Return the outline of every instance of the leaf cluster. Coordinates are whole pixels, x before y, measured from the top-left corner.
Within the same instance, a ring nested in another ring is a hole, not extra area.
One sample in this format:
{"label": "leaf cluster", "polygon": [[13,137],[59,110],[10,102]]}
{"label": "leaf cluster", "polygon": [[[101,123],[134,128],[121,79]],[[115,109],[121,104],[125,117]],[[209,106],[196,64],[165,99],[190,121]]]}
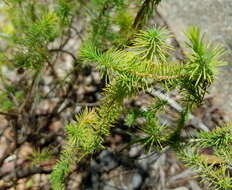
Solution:
{"label": "leaf cluster", "polygon": [[221,46],[219,45],[214,46],[205,40],[203,35],[201,35],[199,28],[195,27],[190,27],[187,32],[186,35],[188,39],[187,46],[190,51],[187,54],[188,60],[188,64],[186,64],[185,69],[183,74],[189,76],[182,80],[182,87],[188,91],[189,95],[186,99],[199,103],[202,101],[204,96],[207,91],[208,87],[211,85],[214,80],[217,73],[217,70],[219,66],[225,65],[225,62],[219,60],[223,56],[225,52]]}
{"label": "leaf cluster", "polygon": [[[148,111],[143,113],[143,116],[146,120],[144,126],[140,128],[140,133],[145,135],[138,140],[149,150],[154,147],[160,150],[169,144],[172,146],[173,141],[180,140],[179,136],[187,117],[188,112],[192,105],[196,102],[202,101],[203,97],[206,92],[207,88],[211,83],[213,79],[206,77],[202,77],[204,72],[214,72],[220,63],[219,59],[221,54],[210,46],[205,47],[198,29],[191,29],[186,33],[189,40],[189,46],[192,53],[186,64],[172,63],[169,62],[169,53],[171,46],[167,43],[170,36],[166,29],[157,27],[141,31],[136,35],[132,45],[123,50],[117,49],[110,49],[104,52],[98,49],[93,42],[88,41],[81,47],[80,55],[85,62],[94,63],[103,75],[107,74],[109,80],[103,94],[104,99],[101,102],[101,106],[96,109],[86,111],[76,119],[79,122],[73,122],[67,126],[68,142],[63,155],[66,155],[67,150],[72,149],[73,145],[77,146],[77,150],[86,154],[92,152],[101,146],[102,142],[102,137],[109,134],[110,129],[114,124],[122,112],[123,102],[124,99],[135,95],[141,91],[145,91],[154,84],[160,84],[166,86],[165,81],[174,87],[178,86],[184,92],[186,97],[194,97],[194,99],[188,99],[186,110],[182,112],[182,117],[180,123],[174,131],[168,130],[166,126],[160,124],[156,115],[157,112],[164,104],[155,105]],[[67,160],[73,160],[71,157],[75,155],[71,151],[66,161],[63,156],[52,174],[52,178],[55,178],[58,170],[62,176],[57,177],[59,180],[67,173],[67,168],[61,173],[61,169],[64,163],[71,165]],[[210,54],[213,59],[208,59],[204,61],[195,58],[199,55],[204,56],[203,53]],[[195,88],[190,90],[188,85],[194,85]],[[92,119],[85,119],[90,117]],[[199,88],[201,93],[199,94]]]}
{"label": "leaf cluster", "polygon": [[[182,160],[189,166],[195,169],[197,173],[201,176],[202,180],[208,182],[210,186],[212,186],[216,189],[223,189],[228,190],[232,188],[231,177],[230,171],[232,162],[231,158],[232,152],[232,133],[231,122],[221,127],[217,127],[211,132],[201,132],[193,139],[193,143],[187,145],[181,150],[179,155]],[[213,150],[213,154],[207,154],[201,153],[201,149],[205,149],[209,148]],[[190,150],[189,147],[193,147]]]}
{"label": "leaf cluster", "polygon": [[13,30],[7,39],[11,44],[14,50],[8,58],[8,62],[13,63],[18,67],[25,68],[38,69],[40,70],[47,61],[49,56],[48,45],[55,41],[61,34],[63,29],[65,29],[63,25],[69,23],[71,18],[72,11],[71,4],[64,0],[60,0],[52,10],[49,10],[47,5],[44,3],[38,3],[34,4],[32,0],[27,0],[23,1],[18,1],[8,2],[5,6],[5,11],[9,14],[8,19],[12,24]]}

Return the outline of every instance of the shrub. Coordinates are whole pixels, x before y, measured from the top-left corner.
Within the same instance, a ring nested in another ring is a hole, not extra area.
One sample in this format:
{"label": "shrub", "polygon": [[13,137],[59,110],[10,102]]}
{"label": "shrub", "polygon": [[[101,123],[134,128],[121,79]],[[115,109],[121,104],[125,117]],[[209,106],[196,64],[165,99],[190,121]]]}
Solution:
{"label": "shrub", "polygon": [[[171,147],[187,165],[196,169],[200,176],[216,188],[231,189],[231,178],[229,172],[231,165],[231,124],[216,128],[212,131],[203,131],[193,137],[182,138],[181,133],[192,110],[198,105],[203,103],[204,97],[217,74],[218,67],[225,63],[220,60],[225,51],[218,45],[213,45],[205,39],[198,28],[193,26],[186,31],[186,50],[184,54],[185,60],[181,61],[173,58],[173,47],[170,42],[172,35],[166,28],[158,26],[147,28],[146,23],[161,0],[147,0],[135,2],[123,0],[92,0],[88,1],[76,0],[39,1],[27,0],[11,0],[5,2],[3,9],[5,13],[7,23],[3,29],[1,35],[7,46],[1,52],[1,67],[13,71],[17,70],[18,74],[26,74],[17,81],[9,80],[8,73],[1,72],[2,81],[1,85],[3,90],[0,95],[1,103],[1,114],[7,116],[13,123],[15,130],[16,145],[25,142],[34,132],[39,133],[49,125],[54,117],[62,117],[62,111],[72,106],[63,104],[71,99],[76,77],[88,67],[96,67],[101,74],[105,85],[99,107],[87,108],[76,116],[66,127],[66,141],[60,154],[60,158],[54,168],[50,178],[53,190],[64,190],[64,179],[69,173],[72,166],[86,156],[104,147],[104,137],[110,134],[110,129],[114,127],[121,115],[126,115],[125,120],[129,127],[135,126],[137,118],[141,117],[145,120],[144,125],[133,129],[139,131],[138,141],[149,151],[154,148],[160,152],[167,147]],[[176,90],[181,96],[181,107],[177,108],[180,113],[180,118],[177,124],[173,123],[171,127],[166,124],[162,124],[158,115],[170,101],[165,95],[157,96],[158,88],[166,92]],[[124,100],[133,97],[140,92],[149,93],[156,92],[157,97],[148,109],[144,111],[132,110],[127,110],[124,105]],[[73,59],[72,67],[63,78],[56,72],[55,65],[59,54],[66,54]],[[36,113],[36,108],[43,98],[51,98],[51,94],[58,96],[58,101],[50,113],[42,115]],[[52,84],[54,88],[43,96],[40,83],[44,78],[46,71],[50,71],[53,77]],[[80,50],[74,53],[66,48],[67,44],[78,35],[81,45]],[[210,156],[200,155],[200,148],[212,147],[216,155],[214,161],[210,161]],[[81,21],[85,23],[77,29],[75,23]],[[39,117],[45,117],[45,124],[40,122]],[[26,131],[22,137],[17,137],[22,130]],[[80,33],[80,29],[84,31],[84,35]],[[65,95],[59,96],[61,91]],[[31,126],[32,117],[34,126]],[[220,167],[214,167],[216,163]],[[135,5],[135,9],[130,5]]]}

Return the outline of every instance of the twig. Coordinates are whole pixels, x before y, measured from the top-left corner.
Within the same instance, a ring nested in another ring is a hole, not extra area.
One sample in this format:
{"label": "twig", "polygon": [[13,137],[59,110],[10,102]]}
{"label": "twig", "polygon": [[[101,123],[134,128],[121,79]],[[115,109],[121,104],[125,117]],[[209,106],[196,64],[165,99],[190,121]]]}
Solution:
{"label": "twig", "polygon": [[134,20],[133,26],[133,30],[134,29],[136,30],[141,29],[142,25],[142,23],[146,18],[146,17],[151,15],[151,13],[149,13],[149,9],[152,10],[158,5],[159,1],[151,0],[144,0],[144,1]]}
{"label": "twig", "polygon": [[15,152],[14,167],[12,173],[13,171],[13,175],[14,177],[12,181],[13,181],[13,185],[15,190],[17,190],[17,169],[16,171],[18,157],[19,153],[19,149],[18,134],[18,126],[17,119],[10,122],[10,123],[14,131],[14,135],[15,147],[16,147]]}
{"label": "twig", "polygon": [[80,39],[81,41],[85,41],[84,40],[80,33],[77,29],[78,28],[76,28],[73,26],[71,26],[71,29],[73,29]]}
{"label": "twig", "polygon": [[[163,100],[167,101],[170,106],[176,110],[176,111],[181,112],[183,111],[183,109],[180,104],[179,104],[174,100],[167,95],[157,90],[155,90],[151,88],[150,88],[147,90],[150,95],[155,96],[161,99],[162,100]],[[190,112],[189,116],[189,120],[190,124],[204,131],[210,131],[208,126],[206,126],[203,122],[198,119],[193,115]]]}
{"label": "twig", "polygon": [[68,35],[66,39],[65,39],[63,43],[63,41],[64,33],[65,35],[66,31],[63,31],[62,34],[61,43],[59,47],[59,49],[63,49],[68,43],[71,38],[71,29],[73,22],[74,16],[73,18],[72,16],[71,21],[69,25],[67,33]]}
{"label": "twig", "polygon": [[75,62],[76,63],[77,63],[77,59],[75,55],[72,53],[66,50],[62,49],[50,49],[49,52],[58,52],[65,53],[71,56]]}
{"label": "twig", "polygon": [[53,75],[55,78],[55,79],[59,80],[59,77],[56,71],[54,66],[50,61],[48,58],[46,58],[48,65],[51,69],[51,71]]}
{"label": "twig", "polygon": [[32,96],[33,98],[33,92],[37,83],[38,83],[37,80],[39,80],[40,76],[40,71],[37,71],[34,75],[31,83],[26,95],[24,102],[19,106],[18,111],[19,113],[23,113],[22,112],[25,106],[29,103],[31,104],[30,100],[31,98]]}
{"label": "twig", "polygon": [[2,115],[15,118],[18,117],[18,113],[9,113],[0,111],[0,115]]}

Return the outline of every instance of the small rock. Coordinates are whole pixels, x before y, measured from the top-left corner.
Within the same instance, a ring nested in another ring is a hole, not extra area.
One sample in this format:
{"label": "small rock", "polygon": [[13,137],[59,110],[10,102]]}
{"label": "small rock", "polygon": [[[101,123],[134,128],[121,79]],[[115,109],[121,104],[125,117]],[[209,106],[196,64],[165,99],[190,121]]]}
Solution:
{"label": "small rock", "polygon": [[116,161],[114,158],[112,153],[107,150],[105,150],[101,152],[99,156],[100,161],[100,165],[101,165],[103,170],[108,171],[116,167],[118,163]]}
{"label": "small rock", "polygon": [[137,173],[133,175],[132,180],[132,186],[134,190],[135,190],[139,189],[142,183],[143,179],[141,175]]}
{"label": "small rock", "polygon": [[134,157],[138,156],[141,150],[141,147],[137,146],[133,146],[130,150],[129,152],[129,156],[133,158]]}
{"label": "small rock", "polygon": [[54,132],[58,132],[62,127],[63,129],[63,123],[60,121],[56,121],[54,122],[49,126],[49,130]]}
{"label": "small rock", "polygon": [[93,72],[92,75],[93,79],[96,84],[99,84],[101,79],[100,76],[99,72]]}
{"label": "small rock", "polygon": [[175,190],[190,190],[188,188],[184,187],[179,187],[177,188],[173,189]]}
{"label": "small rock", "polygon": [[86,85],[90,85],[92,81],[92,77],[91,76],[87,76],[86,78],[85,76],[85,81],[84,82]]}
{"label": "small rock", "polygon": [[90,165],[92,171],[98,171],[100,167],[99,165],[95,160],[91,160]]}
{"label": "small rock", "polygon": [[23,159],[27,159],[33,152],[33,150],[32,145],[28,143],[24,143],[20,148],[19,150],[18,157]]}

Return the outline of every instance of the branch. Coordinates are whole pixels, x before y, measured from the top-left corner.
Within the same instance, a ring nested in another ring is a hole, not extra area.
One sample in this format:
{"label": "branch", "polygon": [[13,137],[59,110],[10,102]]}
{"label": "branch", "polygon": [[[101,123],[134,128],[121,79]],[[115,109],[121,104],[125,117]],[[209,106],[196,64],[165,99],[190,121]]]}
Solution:
{"label": "branch", "polygon": [[162,80],[175,79],[179,78],[186,77],[186,75],[178,75],[166,76],[156,75],[148,73],[142,73],[134,71],[128,70],[126,70],[126,71],[138,76],[143,77],[149,78],[151,79]]}
{"label": "branch", "polygon": [[12,113],[14,112],[10,113],[0,111],[0,115],[2,115],[10,117],[17,118],[19,114],[20,113]]}
{"label": "branch", "polygon": [[50,49],[49,52],[59,52],[67,54],[71,56],[76,63],[77,63],[77,59],[75,55],[72,53],[66,50],[62,49]]}
{"label": "branch", "polygon": [[[136,30],[141,29],[142,25],[142,22],[147,18],[145,17],[150,16],[153,11],[154,10],[154,6],[157,6],[158,5],[160,1],[158,0],[145,0],[138,12],[134,20],[133,27]],[[152,11],[152,12],[149,12],[149,8]]]}

